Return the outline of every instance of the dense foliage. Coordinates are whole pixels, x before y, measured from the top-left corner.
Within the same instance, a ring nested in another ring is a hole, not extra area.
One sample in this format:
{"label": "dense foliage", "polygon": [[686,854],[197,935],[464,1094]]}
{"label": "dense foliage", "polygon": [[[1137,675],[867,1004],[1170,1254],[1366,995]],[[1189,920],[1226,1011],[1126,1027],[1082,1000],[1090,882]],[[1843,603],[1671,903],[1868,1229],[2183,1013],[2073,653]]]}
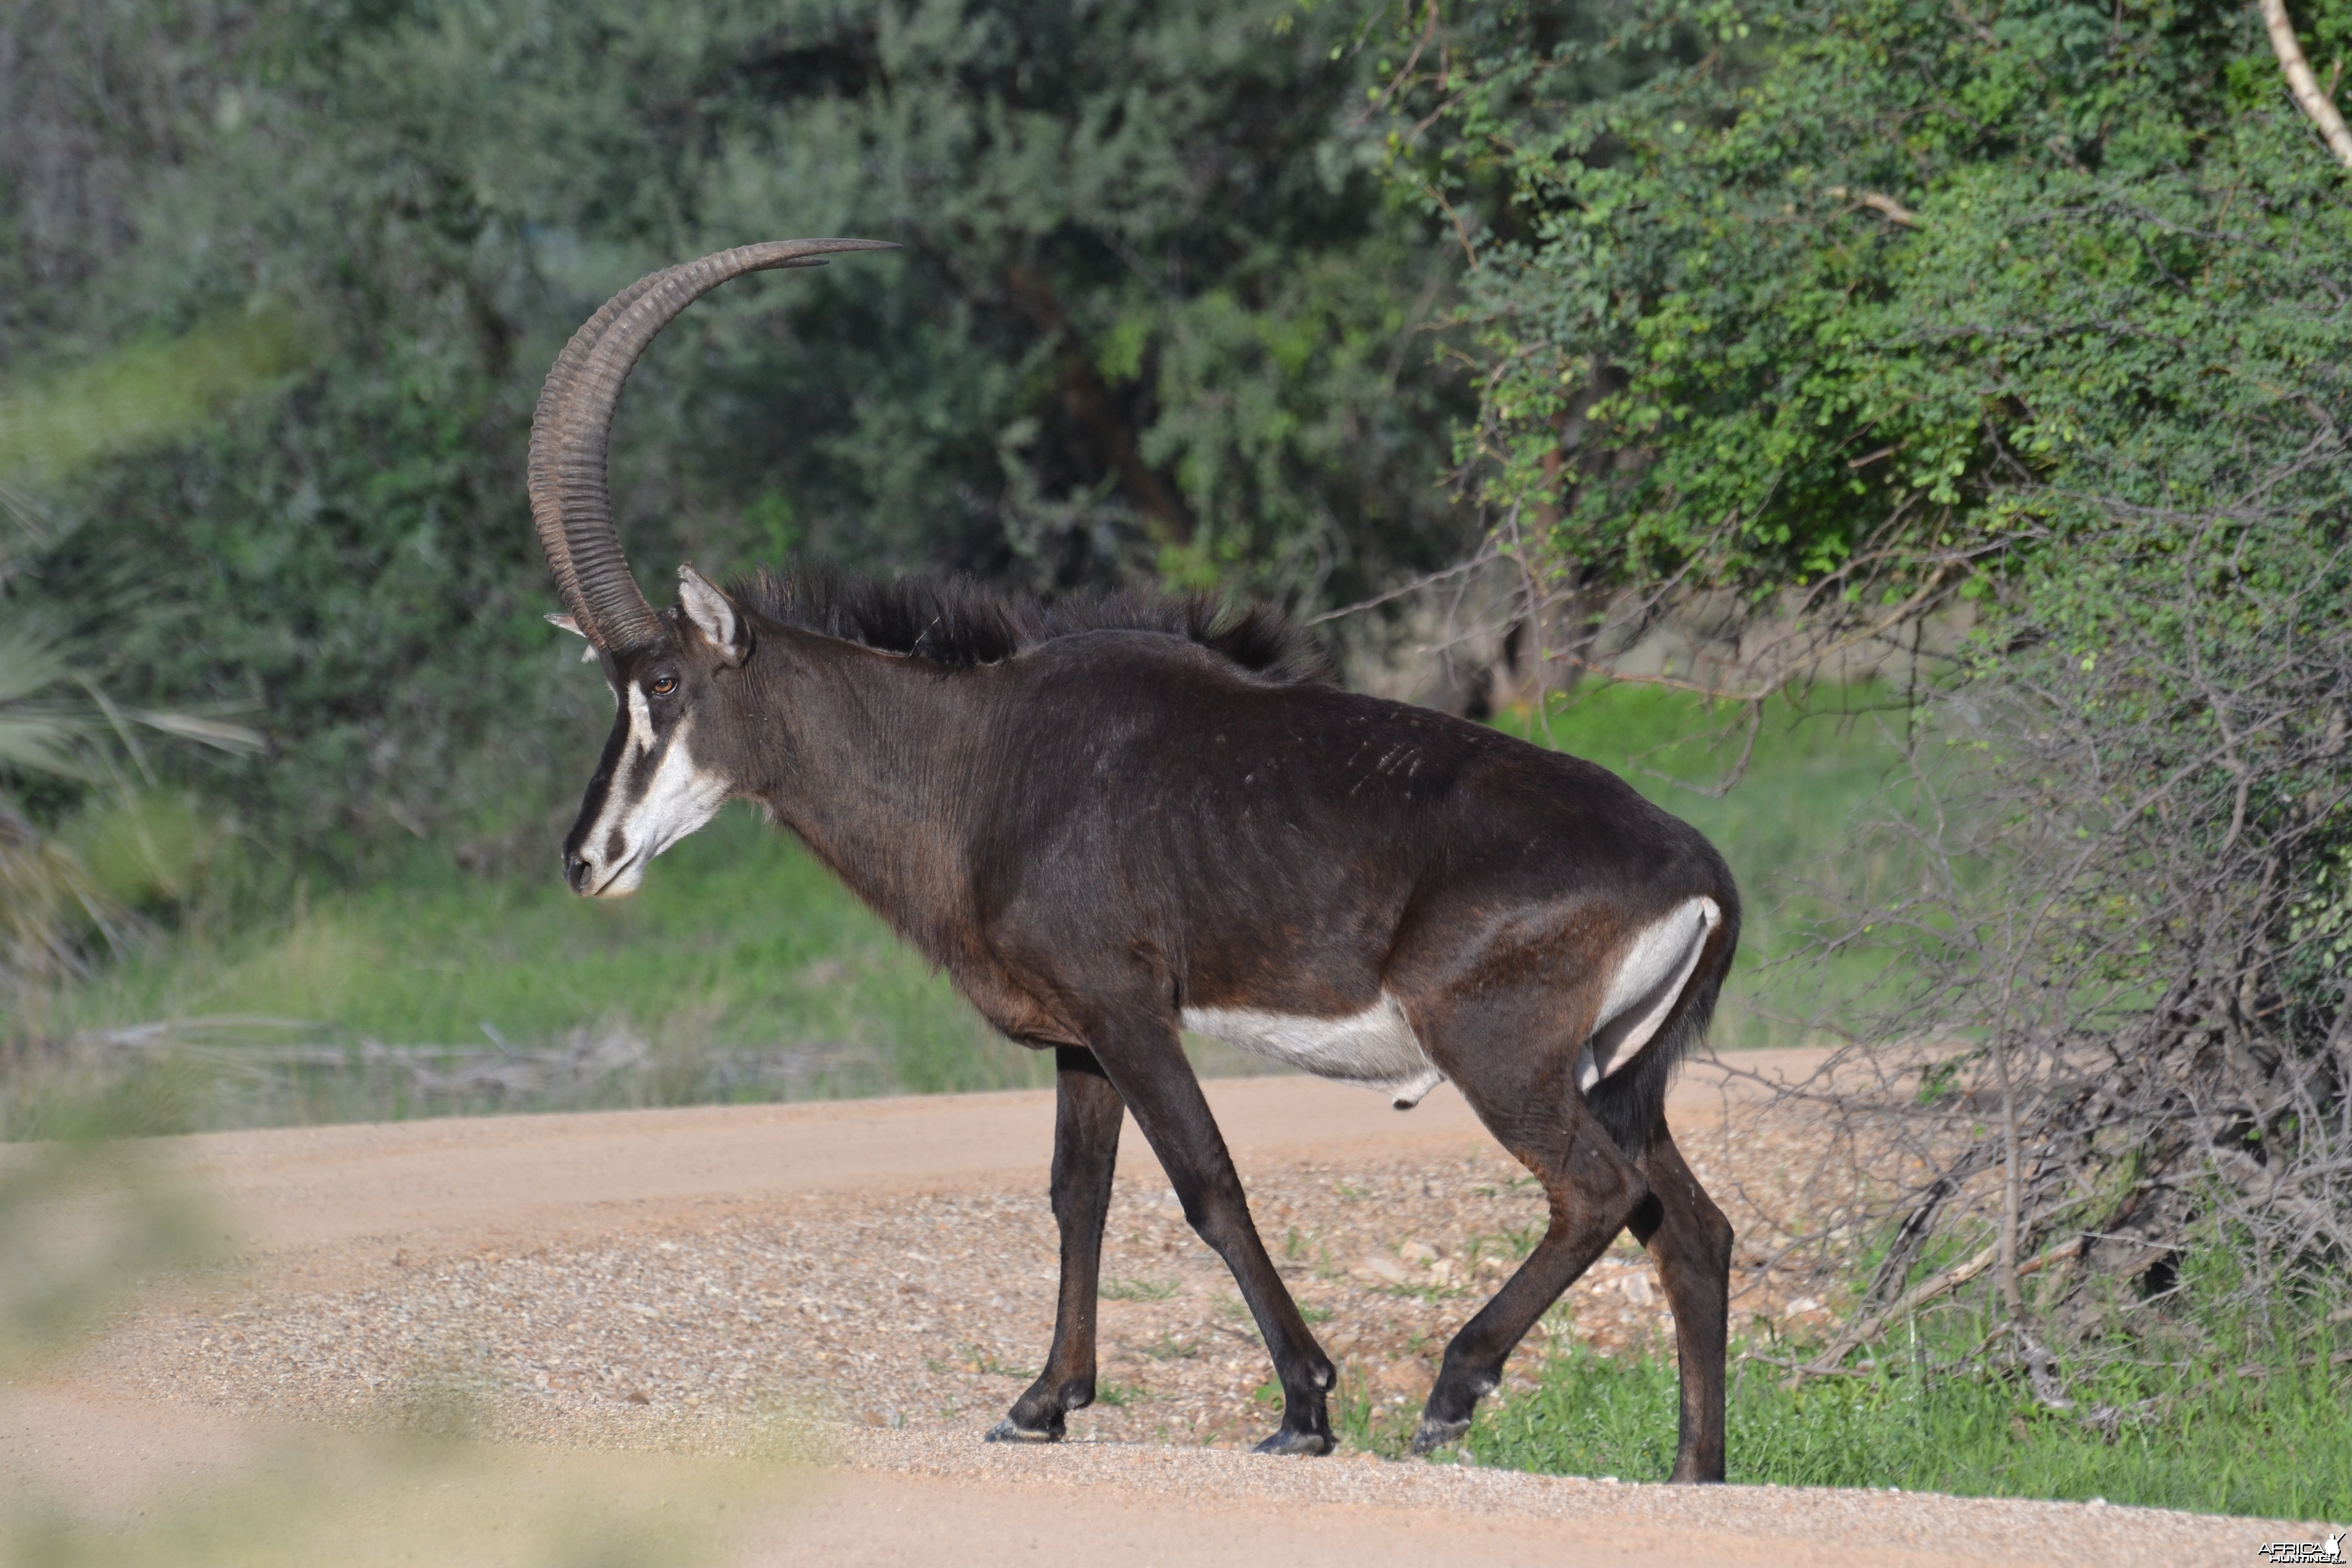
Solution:
{"label": "dense foliage", "polygon": [[[2289,1275],[2336,1291],[2352,1246],[2352,1007],[2344,993],[2352,602],[2352,187],[2293,102],[2252,7],[2156,2],[1643,4],[1607,37],[1548,42],[1489,18],[1407,72],[1399,90],[1430,115],[1428,141],[1398,143],[1399,163],[1441,208],[1499,187],[1509,222],[1461,238],[1480,258],[1467,286],[1484,402],[1460,455],[1493,516],[1539,574],[1579,586],[1721,587],[1770,616],[1801,602],[1817,635],[1853,635],[1969,595],[1981,615],[1937,721],[1891,833],[1836,868],[1858,910],[1828,947],[1893,942],[1889,1007],[1861,1021],[1859,1038],[1968,1041],[1908,1102],[1878,1097],[1849,1108],[1898,1123],[1927,1176],[1878,1212],[1902,1220],[1881,1299],[1985,1274],[2012,1321],[2112,1306],[2102,1274],[2161,1294],[2196,1236],[2233,1247],[2256,1293]],[[2298,7],[2322,73],[2352,38],[2352,7]],[[2038,1394],[2063,1403],[2042,1351],[2019,1335]],[[1433,9],[1407,17],[1401,38],[1440,32]]]}
{"label": "dense foliage", "polygon": [[682,320],[641,368],[623,413],[615,463],[624,532],[649,584],[684,555],[719,572],[809,547],[858,566],[958,566],[1049,587],[1147,577],[1251,587],[1314,605],[1450,558],[1465,542],[1447,496],[1432,487],[1462,404],[1422,333],[1447,302],[1455,262],[1416,212],[1385,195],[1352,16],[1254,0],[1115,0],[1115,4],[34,4],[0,23],[1,475],[51,539],[10,584],[13,600],[60,603],[110,656],[113,688],[137,699],[245,709],[271,729],[276,753],[250,782],[273,837],[362,849],[394,826],[492,841],[497,814],[542,809],[543,732],[593,734],[600,695],[536,622],[551,601],[522,507],[521,449],[539,377],[562,340],[609,291],[656,265],[756,237],[850,233],[898,240],[900,253],[730,288]]}
{"label": "dense foliage", "polygon": [[[1986,7],[1877,0],[1869,5],[1643,5],[1608,37],[1538,48],[1522,37],[1481,35],[1412,86],[1440,127],[1404,156],[1431,196],[1507,187],[1510,226],[1484,237],[1471,286],[1485,384],[1483,416],[1466,448],[1491,504],[1557,517],[1548,542],[1559,562],[1624,578],[1692,569],[1697,578],[1769,588],[1821,576],[1868,554],[1909,581],[2029,531],[2042,538],[2105,528],[2115,500],[2186,508],[2220,503],[2324,431],[2342,405],[2345,177],[2294,109],[2250,8],[2164,3],[2108,8],[2039,0]],[[2314,12],[2322,62],[2352,39],[2352,8],[2329,4]],[[1591,83],[1603,63],[1640,80],[1596,94]],[[2305,495],[2326,500],[2325,475],[2305,474]]]}

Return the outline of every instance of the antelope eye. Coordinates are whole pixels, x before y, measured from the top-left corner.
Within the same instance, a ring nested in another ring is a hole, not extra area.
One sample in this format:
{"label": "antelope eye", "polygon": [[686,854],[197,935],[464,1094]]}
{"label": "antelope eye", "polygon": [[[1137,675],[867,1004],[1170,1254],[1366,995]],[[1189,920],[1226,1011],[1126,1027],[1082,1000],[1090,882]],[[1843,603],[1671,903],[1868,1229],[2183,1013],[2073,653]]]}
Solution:
{"label": "antelope eye", "polygon": [[663,676],[655,679],[650,688],[651,694],[665,697],[676,691],[678,683],[674,677]]}

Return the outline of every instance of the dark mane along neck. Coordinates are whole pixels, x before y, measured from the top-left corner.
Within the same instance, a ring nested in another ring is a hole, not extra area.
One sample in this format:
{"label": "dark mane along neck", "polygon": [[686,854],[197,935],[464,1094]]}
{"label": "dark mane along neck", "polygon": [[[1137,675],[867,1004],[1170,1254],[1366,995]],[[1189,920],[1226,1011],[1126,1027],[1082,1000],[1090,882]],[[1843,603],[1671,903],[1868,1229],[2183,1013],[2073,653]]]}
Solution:
{"label": "dark mane along neck", "polygon": [[1104,595],[1076,595],[1047,602],[999,591],[967,578],[913,576],[887,580],[852,576],[821,566],[778,576],[765,572],[730,585],[740,599],[769,620],[954,668],[994,663],[1054,638],[1102,630],[1135,630],[1179,637],[1212,649],[1245,669],[1286,682],[1329,682],[1335,675],[1328,658],[1283,612],[1264,604],[1235,609],[1207,595],[1169,595],[1135,592]]}

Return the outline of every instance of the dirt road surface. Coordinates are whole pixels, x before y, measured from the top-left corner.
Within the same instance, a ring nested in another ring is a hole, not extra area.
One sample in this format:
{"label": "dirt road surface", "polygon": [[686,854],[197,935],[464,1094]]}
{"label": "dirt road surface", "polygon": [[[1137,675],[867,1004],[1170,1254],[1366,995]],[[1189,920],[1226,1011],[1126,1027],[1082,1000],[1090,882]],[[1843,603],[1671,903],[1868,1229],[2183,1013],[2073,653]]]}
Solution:
{"label": "dirt road surface", "polygon": [[[1130,1568],[1251,1562],[1845,1564],[2252,1563],[2262,1542],[2317,1540],[2315,1527],[2118,1508],[1770,1488],[1675,1489],[1381,1459],[1360,1449],[1321,1460],[1262,1460],[1244,1448],[1273,1423],[1264,1357],[1221,1266],[1187,1232],[1163,1176],[1130,1124],[1107,1246],[1103,1403],[1072,1418],[1072,1442],[1045,1449],[985,1446],[978,1438],[1023,1384],[1051,1331],[1054,1245],[1043,1184],[1053,1116],[1050,1092],[479,1120],[202,1135],[163,1149],[174,1188],[201,1194],[229,1262],[158,1293],[37,1384],[0,1388],[0,1548],[24,1561],[892,1563],[1078,1557]],[[1343,1371],[1342,1391],[1370,1439],[1409,1426],[1444,1338],[1498,1281],[1541,1205],[1449,1090],[1401,1116],[1375,1094],[1283,1076],[1208,1086],[1271,1247]],[[1775,1130],[1736,1114],[1753,1088],[1694,1065],[1672,1101],[1677,1137],[1747,1237],[1768,1236],[1819,1174],[1821,1147],[1800,1120]],[[1542,1331],[1612,1349],[1670,1334],[1671,1319],[1630,1248],[1605,1258]],[[1821,1309],[1756,1284],[1744,1239],[1741,1312],[1787,1321]],[[1737,1058],[1747,1070],[1801,1075],[1815,1058],[1779,1052]]]}

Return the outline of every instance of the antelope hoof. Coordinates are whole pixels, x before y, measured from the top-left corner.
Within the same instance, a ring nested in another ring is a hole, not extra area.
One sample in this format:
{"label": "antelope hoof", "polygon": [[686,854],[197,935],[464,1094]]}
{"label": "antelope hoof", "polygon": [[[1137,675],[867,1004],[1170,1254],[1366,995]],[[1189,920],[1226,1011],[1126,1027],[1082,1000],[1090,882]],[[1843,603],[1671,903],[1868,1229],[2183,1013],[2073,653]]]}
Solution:
{"label": "antelope hoof", "polygon": [[1444,1422],[1424,1415],[1411,1442],[1411,1452],[1417,1456],[1425,1456],[1465,1436],[1471,1422],[1466,1418]]}
{"label": "antelope hoof", "polygon": [[1010,1442],[1013,1443],[1047,1444],[1062,1440],[1065,1432],[1059,1423],[1045,1429],[1034,1429],[1019,1426],[1011,1417],[1002,1420],[987,1432],[984,1440],[990,1443]]}
{"label": "antelope hoof", "polygon": [[1327,1433],[1308,1431],[1294,1431],[1286,1428],[1278,1431],[1255,1446],[1253,1452],[1260,1455],[1316,1457],[1328,1454],[1337,1447],[1334,1439]]}

